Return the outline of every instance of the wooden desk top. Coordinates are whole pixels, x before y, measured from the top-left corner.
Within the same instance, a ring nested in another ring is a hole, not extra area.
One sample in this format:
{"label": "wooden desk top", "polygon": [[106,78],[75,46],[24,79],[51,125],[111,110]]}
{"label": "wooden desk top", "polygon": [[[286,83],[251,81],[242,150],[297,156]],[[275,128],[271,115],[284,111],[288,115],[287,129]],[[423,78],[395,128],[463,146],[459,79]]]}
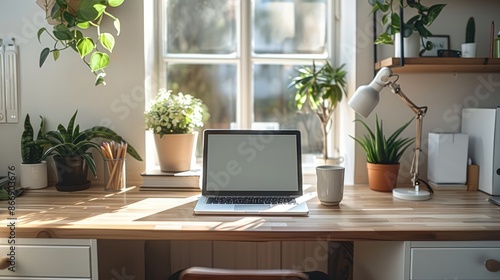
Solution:
{"label": "wooden desk top", "polygon": [[[343,200],[339,206],[329,207],[320,205],[316,197],[309,200],[310,215],[306,217],[221,216],[194,216],[192,210],[200,192],[141,191],[136,187],[131,187],[120,193],[105,192],[101,187],[91,187],[89,190],[71,193],[59,192],[53,187],[40,190],[28,190],[16,200],[14,219],[8,219],[8,215],[2,214],[2,224],[7,225],[14,220],[16,238],[52,237],[57,238],[128,239],[151,240],[230,240],[253,241],[290,240],[316,240],[320,239],[337,240],[415,240],[419,241],[450,240],[500,240],[500,207],[486,201],[488,196],[480,192],[454,191],[437,191],[431,200],[418,202],[400,200],[393,198],[391,193],[382,193],[369,190],[367,186],[346,186]],[[1,226],[0,237],[8,237],[10,232],[9,226]],[[0,208],[2,213],[6,213],[7,202],[2,201]]]}

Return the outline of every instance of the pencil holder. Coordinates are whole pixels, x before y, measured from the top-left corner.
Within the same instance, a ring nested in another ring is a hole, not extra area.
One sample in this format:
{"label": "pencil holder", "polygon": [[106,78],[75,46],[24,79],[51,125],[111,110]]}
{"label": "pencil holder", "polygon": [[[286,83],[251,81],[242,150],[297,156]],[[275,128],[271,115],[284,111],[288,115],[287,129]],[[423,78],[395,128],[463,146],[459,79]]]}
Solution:
{"label": "pencil holder", "polygon": [[120,191],[126,188],[126,158],[119,158],[115,159],[104,159],[104,187],[106,191]]}

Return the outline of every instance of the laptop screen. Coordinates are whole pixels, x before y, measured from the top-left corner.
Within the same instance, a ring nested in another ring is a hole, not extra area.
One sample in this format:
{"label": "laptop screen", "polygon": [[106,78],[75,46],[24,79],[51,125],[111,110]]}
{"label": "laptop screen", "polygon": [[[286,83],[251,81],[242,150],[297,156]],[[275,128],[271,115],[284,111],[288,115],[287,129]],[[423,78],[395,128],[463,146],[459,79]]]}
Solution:
{"label": "laptop screen", "polygon": [[302,188],[301,155],[300,131],[295,130],[204,130],[203,163],[203,194],[236,195],[302,195]]}

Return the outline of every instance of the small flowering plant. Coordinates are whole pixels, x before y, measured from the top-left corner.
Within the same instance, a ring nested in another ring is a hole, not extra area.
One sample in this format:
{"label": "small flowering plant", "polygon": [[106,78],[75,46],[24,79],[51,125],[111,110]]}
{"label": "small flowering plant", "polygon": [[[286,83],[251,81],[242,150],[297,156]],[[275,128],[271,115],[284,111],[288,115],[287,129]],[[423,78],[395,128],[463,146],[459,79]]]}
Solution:
{"label": "small flowering plant", "polygon": [[153,101],[148,111],[145,112],[145,122],[146,130],[150,130],[155,134],[159,134],[161,138],[165,134],[182,134],[191,133],[197,128],[203,127],[203,122],[208,116],[205,105],[203,104],[201,100],[188,94],[179,93],[174,94],[169,90],[162,88],[159,92],[157,96]]}

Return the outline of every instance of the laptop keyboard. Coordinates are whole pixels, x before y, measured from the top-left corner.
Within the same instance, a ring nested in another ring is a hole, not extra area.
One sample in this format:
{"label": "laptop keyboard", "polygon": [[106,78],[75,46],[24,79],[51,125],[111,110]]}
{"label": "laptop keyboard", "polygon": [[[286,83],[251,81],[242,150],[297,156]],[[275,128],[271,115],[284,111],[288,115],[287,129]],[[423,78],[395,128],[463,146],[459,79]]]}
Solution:
{"label": "laptop keyboard", "polygon": [[290,197],[257,197],[253,196],[249,197],[245,197],[229,196],[225,197],[209,197],[207,201],[208,204],[270,204],[274,205],[283,204],[296,204],[295,199]]}

